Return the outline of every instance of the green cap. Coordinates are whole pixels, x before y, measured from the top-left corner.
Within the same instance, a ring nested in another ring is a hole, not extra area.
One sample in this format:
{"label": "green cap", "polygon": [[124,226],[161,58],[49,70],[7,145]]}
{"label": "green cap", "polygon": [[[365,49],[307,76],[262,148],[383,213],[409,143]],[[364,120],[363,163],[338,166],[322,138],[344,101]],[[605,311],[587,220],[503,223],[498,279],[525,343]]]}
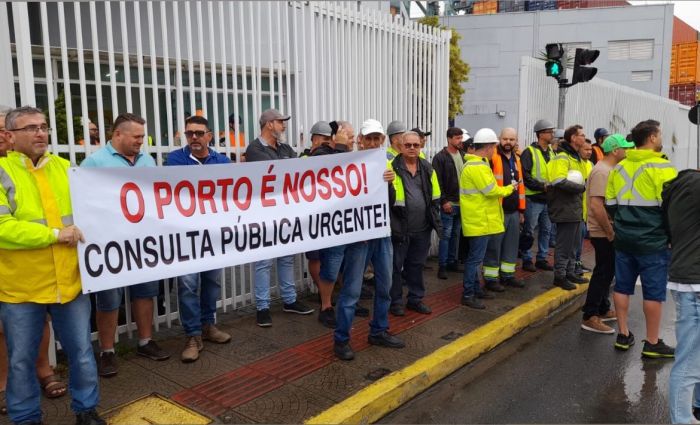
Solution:
{"label": "green cap", "polygon": [[609,153],[618,148],[627,149],[635,147],[634,143],[627,141],[623,135],[619,134],[612,134],[605,139],[602,145],[603,153]]}

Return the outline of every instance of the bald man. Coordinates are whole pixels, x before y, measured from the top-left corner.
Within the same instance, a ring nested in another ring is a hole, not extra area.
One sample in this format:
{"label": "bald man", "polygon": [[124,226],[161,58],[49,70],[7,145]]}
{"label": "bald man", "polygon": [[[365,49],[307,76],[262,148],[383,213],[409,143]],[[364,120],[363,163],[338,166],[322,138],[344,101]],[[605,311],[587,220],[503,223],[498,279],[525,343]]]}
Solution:
{"label": "bald man", "polygon": [[485,289],[495,292],[504,292],[505,286],[524,288],[524,282],[515,278],[515,269],[520,233],[520,224],[524,222],[525,202],[525,190],[522,178],[522,170],[520,160],[515,151],[518,140],[516,129],[510,128],[504,128],[501,132],[499,139],[499,144],[492,157],[490,163],[498,185],[503,186],[511,185],[513,181],[518,182],[518,190],[503,199],[502,203],[505,232],[490,236],[484,261],[484,269]]}

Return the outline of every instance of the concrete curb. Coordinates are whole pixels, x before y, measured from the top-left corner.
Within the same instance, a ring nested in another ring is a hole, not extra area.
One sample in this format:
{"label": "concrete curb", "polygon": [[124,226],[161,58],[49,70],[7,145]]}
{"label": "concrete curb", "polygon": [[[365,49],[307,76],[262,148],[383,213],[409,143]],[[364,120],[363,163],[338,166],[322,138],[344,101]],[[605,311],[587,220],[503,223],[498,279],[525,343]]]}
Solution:
{"label": "concrete curb", "polygon": [[311,418],[306,420],[304,424],[360,424],[373,423],[441,380],[459,368],[472,361],[518,333],[527,327],[545,318],[559,307],[586,292],[588,285],[577,285],[576,290],[568,291],[555,288],[517,307],[500,317],[478,328],[466,335],[422,358],[401,370],[395,372],[361,390],[352,396]]}

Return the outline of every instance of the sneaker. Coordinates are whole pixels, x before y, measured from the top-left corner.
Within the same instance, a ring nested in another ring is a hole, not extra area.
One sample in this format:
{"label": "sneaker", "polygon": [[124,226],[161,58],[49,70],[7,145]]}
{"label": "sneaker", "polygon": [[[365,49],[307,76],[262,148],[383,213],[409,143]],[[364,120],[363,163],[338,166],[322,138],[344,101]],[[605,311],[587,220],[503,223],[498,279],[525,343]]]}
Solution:
{"label": "sneaker", "polygon": [[592,316],[581,323],[581,328],[592,332],[604,334],[611,334],[615,333],[614,329],[607,325],[602,322],[598,316]]}
{"label": "sneaker", "polygon": [[644,341],[644,345],[642,351],[642,357],[649,358],[675,358],[675,348],[669,346],[665,344],[661,338],[659,338],[656,344],[652,344],[645,340]]}
{"label": "sneaker", "polygon": [[390,313],[395,316],[405,316],[405,311],[403,306],[399,304],[394,304],[390,306]]}
{"label": "sneaker", "polygon": [[115,352],[101,352],[98,358],[97,365],[98,371],[98,375],[102,377],[112,377],[117,375],[118,371],[118,366]]}
{"label": "sneaker", "polygon": [[336,319],[334,309],[331,307],[320,311],[318,317],[318,321],[324,326],[331,329],[335,329],[336,325]]}
{"label": "sneaker", "polygon": [[496,281],[491,281],[489,280],[485,282],[484,288],[490,291],[500,293],[505,292],[505,289],[503,285]]}
{"label": "sneaker", "polygon": [[216,343],[223,344],[227,343],[231,341],[231,335],[218,329],[215,325],[211,324],[202,326],[202,339],[207,341]]}
{"label": "sneaker", "polygon": [[481,299],[495,299],[496,297],[492,293],[484,291],[482,291],[476,294],[476,298]]}
{"label": "sneaker", "polygon": [[414,311],[421,314],[431,314],[432,312],[431,308],[422,302],[419,302],[415,304],[411,303],[407,303],[406,306],[407,309]]}
{"label": "sneaker", "polygon": [[604,314],[599,316],[602,322],[615,321],[617,320],[617,318],[615,310],[607,310],[609,311]]}
{"label": "sneaker", "polygon": [[269,309],[261,309],[263,310],[258,310],[256,314],[257,321],[257,325],[261,327],[270,327],[272,326],[272,322],[271,318],[270,311]]}
{"label": "sneaker", "polygon": [[581,276],[578,276],[574,274],[566,274],[566,279],[571,282],[577,284],[584,284],[589,282],[589,279],[586,278]]}
{"label": "sneaker", "polygon": [[349,342],[344,343],[334,342],[334,352],[335,356],[341,360],[349,361],[354,359],[354,352],[350,346]]}
{"label": "sneaker", "polygon": [[534,264],[530,261],[523,261],[521,268],[522,270],[530,272],[535,272],[538,270],[537,269]]}
{"label": "sneaker", "polygon": [[587,273],[592,272],[592,269],[584,264],[583,262],[579,261],[575,264],[576,269],[582,271],[583,273]]}
{"label": "sneaker", "polygon": [[475,309],[481,310],[486,309],[486,306],[476,297],[471,296],[473,297],[462,297],[461,302],[461,304],[470,308]]}
{"label": "sneaker", "polygon": [[446,267],[448,272],[464,273],[464,269],[458,261],[454,261],[456,262],[448,263]]}
{"label": "sneaker", "polygon": [[95,409],[88,411],[84,412],[80,412],[76,414],[76,425],[106,425],[106,423],[97,413]]}
{"label": "sneaker", "polygon": [[448,279],[446,267],[444,266],[440,266],[438,271],[437,276],[439,279],[446,280]]}
{"label": "sneaker", "polygon": [[313,313],[315,310],[298,301],[296,301],[290,304],[284,304],[283,311],[289,313],[293,313],[303,315],[307,315]]}
{"label": "sneaker", "polygon": [[355,316],[360,317],[369,317],[370,312],[369,309],[358,304],[356,304],[355,309]]}
{"label": "sneaker", "polygon": [[551,271],[553,270],[553,266],[552,266],[545,260],[537,260],[535,263],[535,267],[538,269],[547,271]]}
{"label": "sneaker", "polygon": [[517,279],[513,276],[510,277],[502,278],[501,283],[503,286],[519,288],[525,288],[525,284],[523,280]]}
{"label": "sneaker", "polygon": [[375,335],[368,335],[368,344],[392,348],[404,348],[405,344],[402,340],[397,337],[392,335],[385,331]]}
{"label": "sneaker", "polygon": [[573,290],[577,287],[566,279],[568,278],[555,276],[553,281],[553,285],[560,288],[568,291],[569,290]]}
{"label": "sneaker", "polygon": [[155,361],[162,361],[166,360],[170,358],[170,354],[160,348],[154,340],[150,340],[146,345],[141,346],[137,346],[136,354],[143,356]]}
{"label": "sneaker", "polygon": [[629,335],[625,335],[621,333],[618,333],[616,341],[613,348],[623,351],[627,351],[633,344],[634,346],[635,341],[634,337],[631,331],[629,331]]}
{"label": "sneaker", "polygon": [[192,336],[188,337],[184,348],[181,354],[181,361],[185,363],[190,363],[198,360],[200,351],[204,348],[201,336]]}

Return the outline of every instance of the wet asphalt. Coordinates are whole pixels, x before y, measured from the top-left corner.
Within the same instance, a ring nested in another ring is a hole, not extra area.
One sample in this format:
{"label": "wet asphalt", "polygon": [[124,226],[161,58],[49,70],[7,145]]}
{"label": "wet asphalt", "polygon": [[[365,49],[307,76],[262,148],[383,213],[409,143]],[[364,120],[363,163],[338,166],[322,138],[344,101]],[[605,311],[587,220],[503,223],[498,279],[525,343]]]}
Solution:
{"label": "wet asphalt", "polygon": [[[577,311],[557,323],[544,324],[539,331],[528,332],[515,338],[478,360],[476,364],[463,368],[381,420],[385,423],[669,423],[668,404],[668,382],[673,360],[642,360],[641,353],[645,331],[641,295],[637,293],[631,302],[630,327],[636,338],[636,344],[627,352],[619,352],[613,349],[615,335],[594,334],[580,329],[581,314]],[[664,305],[661,336],[669,345],[675,345],[674,324],[675,313],[672,299],[668,293],[668,301]]]}

